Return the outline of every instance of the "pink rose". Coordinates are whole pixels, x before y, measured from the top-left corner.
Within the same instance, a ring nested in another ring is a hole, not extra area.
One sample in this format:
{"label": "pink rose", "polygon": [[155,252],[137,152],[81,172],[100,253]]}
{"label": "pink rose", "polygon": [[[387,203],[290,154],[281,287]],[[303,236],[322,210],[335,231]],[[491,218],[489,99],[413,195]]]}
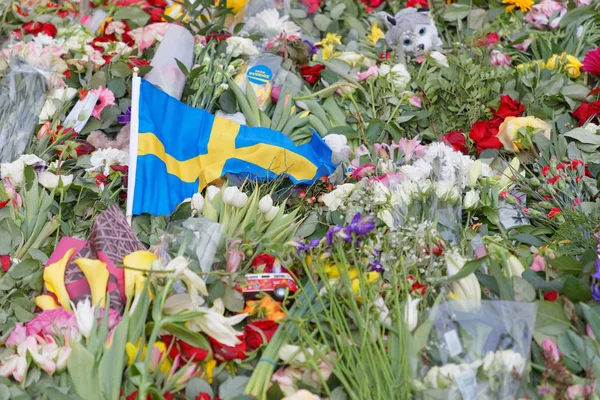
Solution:
{"label": "pink rose", "polygon": [[489,61],[492,66],[510,66],[511,62],[511,60],[510,56],[498,50],[492,50],[491,53],[491,57],[490,55]]}

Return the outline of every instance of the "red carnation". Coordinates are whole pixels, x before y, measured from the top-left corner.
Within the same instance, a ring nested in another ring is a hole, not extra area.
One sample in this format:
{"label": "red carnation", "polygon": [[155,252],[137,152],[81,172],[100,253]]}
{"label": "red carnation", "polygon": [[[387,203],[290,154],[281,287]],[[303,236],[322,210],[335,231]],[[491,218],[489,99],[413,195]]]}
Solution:
{"label": "red carnation", "polygon": [[595,75],[600,75],[600,48],[598,48],[589,51],[586,55],[583,61],[583,65],[581,68],[582,70]]}
{"label": "red carnation", "polygon": [[600,117],[600,100],[589,103],[583,103],[576,109],[572,113],[579,121],[579,126],[582,126],[589,118],[594,119]]}
{"label": "red carnation", "polygon": [[263,272],[266,273],[271,273],[273,268],[273,265],[275,260],[271,255],[267,254],[260,254],[256,256],[252,262],[252,264],[255,268],[255,269],[261,266],[265,266]]}
{"label": "red carnation", "polygon": [[199,362],[203,361],[209,356],[210,352],[209,350],[198,347],[193,346],[170,335],[165,335],[167,336],[162,336],[162,339],[168,347],[174,342],[168,355],[174,360],[178,355],[187,363],[188,361]]}
{"label": "red carnation", "polygon": [[5,273],[9,270],[11,264],[11,260],[9,255],[0,255],[0,263],[2,272]]}
{"label": "red carnation", "polygon": [[211,400],[211,397],[209,393],[205,392],[200,392],[195,398],[195,400]]}
{"label": "red carnation", "polygon": [[546,177],[548,173],[549,171],[550,173],[550,166],[544,166],[541,171],[543,176]]}
{"label": "red carnation", "polygon": [[314,66],[310,66],[306,65],[300,67],[301,73],[302,78],[308,83],[312,85],[320,78],[321,71],[325,69],[325,66],[320,64],[315,64]]}
{"label": "red carnation", "polygon": [[506,95],[500,97],[500,105],[494,115],[502,119],[502,120],[510,116],[517,117],[521,117],[524,111],[524,107],[519,100],[513,100],[510,96]]}
{"label": "red carnation", "polygon": [[554,209],[553,207],[547,215],[548,218],[552,218],[557,215],[561,213],[561,210],[559,208],[555,207]]}
{"label": "red carnation", "polygon": [[57,29],[54,25],[49,23],[44,23],[46,24],[43,24],[41,32],[51,37],[56,37],[57,33]]}
{"label": "red carnation", "polygon": [[462,154],[467,154],[468,152],[466,145],[466,139],[463,132],[459,130],[455,131],[451,131],[442,137],[442,141],[452,146],[455,150],[464,153]]}
{"label": "red carnation", "polygon": [[307,8],[306,12],[309,14],[313,14],[317,12],[321,6],[321,0],[301,0],[301,3]]}
{"label": "red carnation", "polygon": [[276,332],[279,325],[275,322],[268,320],[262,320],[256,321],[246,325],[244,328],[246,340],[246,345],[249,350],[254,350],[258,348],[262,345],[268,343]]}
{"label": "red carnation", "polygon": [[25,23],[22,27],[24,31],[28,34],[36,35],[42,32],[43,24],[38,22],[30,21],[32,22]]}
{"label": "red carnation", "polygon": [[558,293],[555,289],[544,294],[544,300],[551,302],[554,302],[558,297]]}
{"label": "red carnation", "polygon": [[212,337],[208,337],[210,341],[214,356],[216,360],[223,362],[235,360],[243,360],[247,357],[246,353],[247,349],[245,338],[245,332],[243,335],[238,337],[242,342],[235,346],[228,346],[221,343]]}
{"label": "red carnation", "polygon": [[95,176],[95,181],[97,186],[100,187],[105,184],[108,183],[108,177],[105,175],[101,173],[100,173]]}
{"label": "red carnation", "polygon": [[16,29],[11,32],[11,36],[15,39],[22,39],[22,31],[20,29]]}
{"label": "red carnation", "polygon": [[408,0],[406,6],[408,8],[427,8],[429,7],[427,1],[428,0]]}
{"label": "red carnation", "polygon": [[411,292],[415,292],[422,296],[424,296],[426,292],[427,288],[427,286],[421,283],[417,282],[413,283],[411,288]]}
{"label": "red carnation", "polygon": [[488,47],[492,46],[493,45],[499,41],[499,35],[495,32],[491,32],[493,33],[489,33],[486,37],[486,42]]}

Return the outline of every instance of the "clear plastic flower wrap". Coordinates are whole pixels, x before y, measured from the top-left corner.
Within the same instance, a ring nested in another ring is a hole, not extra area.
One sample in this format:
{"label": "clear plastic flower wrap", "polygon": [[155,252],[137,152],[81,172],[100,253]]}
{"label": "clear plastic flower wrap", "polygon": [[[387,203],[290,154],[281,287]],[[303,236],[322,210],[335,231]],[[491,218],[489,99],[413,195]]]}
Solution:
{"label": "clear plastic flower wrap", "polygon": [[215,256],[218,248],[223,245],[224,237],[221,225],[206,218],[187,218],[189,219],[171,222],[167,227],[166,232],[162,237],[157,250],[160,257],[167,262],[183,251],[182,255],[191,260],[190,268],[197,272],[206,272],[210,271],[215,260]]}
{"label": "clear plastic flower wrap", "polygon": [[0,163],[6,163],[14,160],[24,153],[38,122],[40,113],[44,103],[48,86],[47,80],[37,67],[22,61],[14,60],[10,62],[8,72],[0,78]]}
{"label": "clear plastic flower wrap", "polygon": [[506,400],[518,398],[520,383],[527,366],[538,303],[526,303],[499,301],[450,301],[433,307],[426,322],[414,332],[413,338],[416,354],[416,361],[413,365],[415,376],[413,384],[417,399],[455,399],[472,400],[499,399]]}

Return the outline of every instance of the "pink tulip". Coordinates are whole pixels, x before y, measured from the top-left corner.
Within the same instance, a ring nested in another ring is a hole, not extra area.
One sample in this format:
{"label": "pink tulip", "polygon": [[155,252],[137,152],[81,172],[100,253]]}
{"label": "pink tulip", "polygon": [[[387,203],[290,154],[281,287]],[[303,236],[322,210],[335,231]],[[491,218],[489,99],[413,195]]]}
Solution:
{"label": "pink tulip", "polygon": [[511,62],[511,59],[509,55],[505,54],[498,50],[492,50],[491,53],[491,57],[490,55],[489,61],[492,66],[510,66]]}
{"label": "pink tulip", "polygon": [[225,255],[227,262],[226,272],[234,272],[238,270],[241,263],[245,258],[244,252],[237,247],[242,241],[238,239],[231,242]]}

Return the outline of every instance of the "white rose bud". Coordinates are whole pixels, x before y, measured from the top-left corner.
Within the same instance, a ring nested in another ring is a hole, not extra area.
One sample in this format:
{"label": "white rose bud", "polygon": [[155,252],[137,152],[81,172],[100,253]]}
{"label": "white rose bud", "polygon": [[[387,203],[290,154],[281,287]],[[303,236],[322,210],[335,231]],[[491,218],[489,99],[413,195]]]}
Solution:
{"label": "white rose bud", "polygon": [[273,207],[273,201],[270,195],[267,194],[259,200],[258,206],[259,210],[264,214],[266,214],[270,212]]}
{"label": "white rose bud", "polygon": [[465,194],[463,205],[468,210],[470,210],[476,207],[480,199],[479,192],[475,190],[471,190]]}

